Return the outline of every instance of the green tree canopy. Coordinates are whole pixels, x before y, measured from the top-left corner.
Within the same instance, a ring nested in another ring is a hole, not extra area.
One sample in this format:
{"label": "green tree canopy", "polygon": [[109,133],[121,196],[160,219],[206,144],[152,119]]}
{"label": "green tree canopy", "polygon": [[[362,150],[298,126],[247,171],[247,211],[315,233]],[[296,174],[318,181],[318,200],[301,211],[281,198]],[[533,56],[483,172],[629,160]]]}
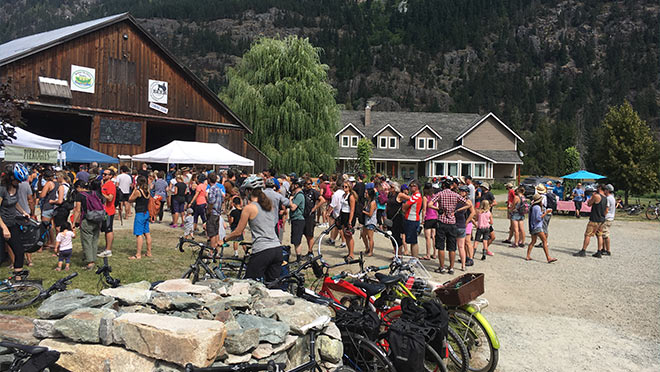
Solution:
{"label": "green tree canopy", "polygon": [[312,46],[308,39],[291,36],[282,39],[262,38],[253,44],[236,68],[228,68],[227,73],[229,84],[220,94],[220,98],[226,102],[240,117],[252,126],[254,133],[248,138],[271,159],[273,167],[281,171],[316,174],[334,170],[337,146],[333,137],[339,121],[339,109],[335,102],[335,91],[328,83],[328,66],[320,63],[319,49]]}
{"label": "green tree canopy", "polygon": [[372,174],[372,165],[370,159],[372,152],[372,142],[365,138],[359,140],[357,147],[357,153],[359,168],[359,172],[364,173],[371,177]]}
{"label": "green tree canopy", "polygon": [[571,146],[564,150],[563,159],[563,174],[568,174],[576,172],[580,170],[580,154],[575,146]]}
{"label": "green tree canopy", "polygon": [[648,126],[633,109],[629,102],[625,101],[622,105],[615,107],[610,107],[602,123],[602,127],[599,134],[596,157],[598,170],[608,177],[617,188],[625,191],[627,200],[628,193],[640,194],[657,190],[660,185],[658,174],[660,167],[660,146],[653,136]]}

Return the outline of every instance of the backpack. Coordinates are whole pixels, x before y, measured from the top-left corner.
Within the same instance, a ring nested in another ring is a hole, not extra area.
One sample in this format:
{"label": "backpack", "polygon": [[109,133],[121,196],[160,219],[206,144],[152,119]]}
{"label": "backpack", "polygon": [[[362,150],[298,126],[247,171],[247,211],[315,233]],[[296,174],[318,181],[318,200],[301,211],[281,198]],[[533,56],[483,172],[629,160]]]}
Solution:
{"label": "backpack", "polygon": [[19,223],[19,227],[21,231],[19,238],[19,243],[23,248],[25,253],[34,253],[44,246],[47,237],[47,233],[50,227],[50,223],[36,223],[36,221],[27,220],[25,223]]}
{"label": "backpack", "polygon": [[529,213],[530,205],[527,199],[523,196],[519,197],[521,198],[520,204],[518,208],[518,214],[523,215],[523,216],[528,214]]}
{"label": "backpack", "polygon": [[388,200],[388,196],[387,193],[383,192],[379,192],[378,195],[378,204],[383,205],[385,205],[386,204]]}
{"label": "backpack", "polygon": [[86,210],[83,216],[86,220],[91,222],[98,223],[102,223],[106,216],[106,213],[104,204],[96,192],[86,192],[81,194],[85,196],[86,202]]}
{"label": "backpack", "polygon": [[67,193],[64,198],[62,203],[59,208],[63,208],[70,212],[70,211],[74,209],[75,201],[76,194],[77,192],[74,187],[69,186]]}
{"label": "backpack", "polygon": [[314,200],[314,190],[307,190],[303,192],[305,202],[303,212],[303,217],[307,218],[311,216],[312,210],[316,204],[316,200]]}
{"label": "backpack", "polygon": [[546,208],[548,209],[552,209],[553,211],[557,210],[557,199],[556,195],[552,192],[548,192],[547,194],[546,192]]}

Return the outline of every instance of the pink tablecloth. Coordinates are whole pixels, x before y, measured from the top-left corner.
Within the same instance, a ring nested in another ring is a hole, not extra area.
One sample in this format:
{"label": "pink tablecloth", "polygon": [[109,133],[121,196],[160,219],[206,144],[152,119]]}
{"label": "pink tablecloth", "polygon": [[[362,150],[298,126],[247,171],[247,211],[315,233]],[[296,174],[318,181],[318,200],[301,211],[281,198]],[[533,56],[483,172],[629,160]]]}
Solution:
{"label": "pink tablecloth", "polygon": [[[563,212],[568,212],[575,211],[575,205],[573,201],[558,201],[557,203],[557,207],[558,211]],[[590,213],[591,209],[592,208],[586,204],[588,203],[584,202],[583,201],[582,206],[580,212],[583,213]]]}

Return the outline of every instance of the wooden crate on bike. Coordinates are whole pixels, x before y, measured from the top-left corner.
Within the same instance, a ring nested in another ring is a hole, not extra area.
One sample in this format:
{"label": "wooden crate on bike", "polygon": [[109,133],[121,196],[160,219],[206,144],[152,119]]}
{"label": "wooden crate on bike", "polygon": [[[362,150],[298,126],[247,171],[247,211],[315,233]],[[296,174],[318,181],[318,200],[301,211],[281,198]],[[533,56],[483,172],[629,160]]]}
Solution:
{"label": "wooden crate on bike", "polygon": [[438,288],[434,291],[436,295],[445,305],[454,306],[461,306],[477,298],[484,293],[484,279],[485,275],[482,273],[466,273],[450,281],[446,282],[443,286]]}

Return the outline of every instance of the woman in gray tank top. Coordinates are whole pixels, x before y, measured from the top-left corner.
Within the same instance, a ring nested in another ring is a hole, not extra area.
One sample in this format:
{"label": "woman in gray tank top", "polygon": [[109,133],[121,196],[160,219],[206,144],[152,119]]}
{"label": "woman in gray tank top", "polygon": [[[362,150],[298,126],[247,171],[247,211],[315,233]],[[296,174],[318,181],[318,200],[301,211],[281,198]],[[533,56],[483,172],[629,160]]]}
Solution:
{"label": "woman in gray tank top", "polygon": [[250,202],[242,211],[240,220],[236,229],[223,238],[223,242],[235,239],[243,234],[245,227],[249,224],[252,235],[252,252],[246,270],[246,278],[271,282],[280,277],[283,258],[283,249],[273,227],[277,222],[274,213],[269,213],[273,207],[271,200],[261,191],[266,185],[261,177],[252,176],[245,180],[241,188],[247,189]]}

